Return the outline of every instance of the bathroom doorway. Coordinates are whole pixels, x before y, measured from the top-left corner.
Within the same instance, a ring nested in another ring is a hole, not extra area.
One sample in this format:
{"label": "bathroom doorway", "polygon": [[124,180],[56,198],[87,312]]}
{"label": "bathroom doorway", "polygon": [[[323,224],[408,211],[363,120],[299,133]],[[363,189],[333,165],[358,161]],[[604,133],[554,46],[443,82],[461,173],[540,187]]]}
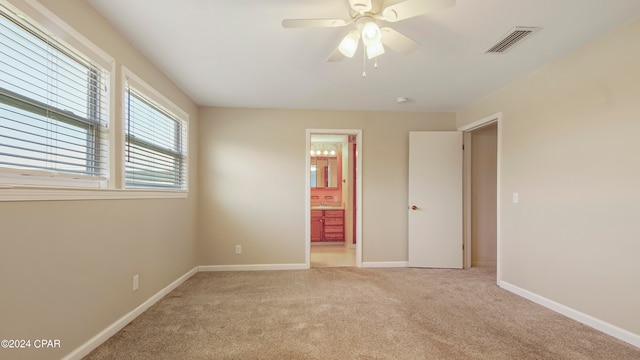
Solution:
{"label": "bathroom doorway", "polygon": [[362,260],[361,213],[361,130],[327,129],[307,129],[306,190],[306,234],[305,238],[307,267],[346,267],[361,266]]}

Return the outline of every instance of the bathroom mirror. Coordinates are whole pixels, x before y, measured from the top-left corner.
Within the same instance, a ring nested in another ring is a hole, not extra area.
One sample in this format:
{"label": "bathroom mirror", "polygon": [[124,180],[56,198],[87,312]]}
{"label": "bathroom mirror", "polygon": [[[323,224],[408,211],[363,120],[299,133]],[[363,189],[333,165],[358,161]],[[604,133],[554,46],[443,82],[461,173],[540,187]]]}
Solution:
{"label": "bathroom mirror", "polygon": [[311,157],[311,188],[338,188],[338,162],[337,157],[317,157]]}

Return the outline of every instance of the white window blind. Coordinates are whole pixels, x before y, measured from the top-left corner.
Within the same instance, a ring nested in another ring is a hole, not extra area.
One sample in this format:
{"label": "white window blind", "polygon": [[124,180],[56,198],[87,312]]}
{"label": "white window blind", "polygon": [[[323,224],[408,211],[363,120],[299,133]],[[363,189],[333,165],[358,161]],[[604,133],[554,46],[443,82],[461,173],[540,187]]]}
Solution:
{"label": "white window blind", "polygon": [[187,153],[187,146],[186,142],[187,134],[186,122],[143,95],[127,83],[125,94],[125,184],[126,188],[147,188],[185,190],[187,185],[186,163]]}
{"label": "white window blind", "polygon": [[108,85],[109,73],[84,56],[43,31],[38,25],[14,14],[0,4],[0,174],[33,177],[57,177],[90,180],[106,180],[108,176]]}

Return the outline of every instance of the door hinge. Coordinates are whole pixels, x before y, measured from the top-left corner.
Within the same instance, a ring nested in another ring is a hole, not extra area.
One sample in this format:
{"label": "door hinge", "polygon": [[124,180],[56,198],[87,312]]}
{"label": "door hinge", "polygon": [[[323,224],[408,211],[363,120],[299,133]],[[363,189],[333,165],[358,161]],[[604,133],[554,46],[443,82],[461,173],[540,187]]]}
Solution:
{"label": "door hinge", "polygon": [[462,244],[462,248],[464,251],[465,246],[464,248],[464,244]]}
{"label": "door hinge", "polygon": [[462,146],[462,150],[464,151],[465,150],[464,143]]}

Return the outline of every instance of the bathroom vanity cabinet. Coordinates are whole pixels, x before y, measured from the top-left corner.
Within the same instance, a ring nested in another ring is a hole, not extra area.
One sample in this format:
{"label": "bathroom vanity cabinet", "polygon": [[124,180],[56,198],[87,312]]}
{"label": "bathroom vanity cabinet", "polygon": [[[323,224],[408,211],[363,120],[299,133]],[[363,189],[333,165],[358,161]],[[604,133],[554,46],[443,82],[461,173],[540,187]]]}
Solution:
{"label": "bathroom vanity cabinet", "polygon": [[311,242],[344,242],[345,238],[344,225],[344,210],[340,209],[341,210],[311,210]]}

